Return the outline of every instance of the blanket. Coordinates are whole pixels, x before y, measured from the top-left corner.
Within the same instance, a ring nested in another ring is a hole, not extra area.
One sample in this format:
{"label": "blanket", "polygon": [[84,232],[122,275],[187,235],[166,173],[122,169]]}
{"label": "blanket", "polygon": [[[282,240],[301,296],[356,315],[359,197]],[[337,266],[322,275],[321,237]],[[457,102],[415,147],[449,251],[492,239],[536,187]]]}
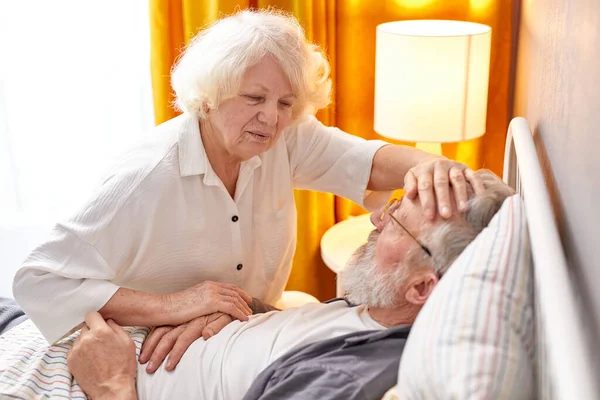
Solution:
{"label": "blanket", "polygon": [[[85,394],[69,372],[66,360],[68,352],[80,332],[78,331],[62,339],[54,345],[50,346],[32,322],[28,320],[16,326],[0,336],[0,398],[5,399],[88,399]],[[124,327],[126,331],[136,344],[136,353],[139,358],[141,346],[149,331],[147,327]]]}
{"label": "blanket", "polygon": [[14,300],[6,298],[0,298],[0,335],[1,335],[13,327],[28,319],[28,318],[23,311]]}
{"label": "blanket", "polygon": [[[358,400],[381,399],[391,387],[396,384],[400,360],[411,326],[404,325],[381,330],[356,332],[312,343],[291,351],[279,358],[262,371],[244,396],[243,400],[277,400],[281,399],[292,400],[318,399],[341,400]],[[393,396],[393,391],[387,395]]]}

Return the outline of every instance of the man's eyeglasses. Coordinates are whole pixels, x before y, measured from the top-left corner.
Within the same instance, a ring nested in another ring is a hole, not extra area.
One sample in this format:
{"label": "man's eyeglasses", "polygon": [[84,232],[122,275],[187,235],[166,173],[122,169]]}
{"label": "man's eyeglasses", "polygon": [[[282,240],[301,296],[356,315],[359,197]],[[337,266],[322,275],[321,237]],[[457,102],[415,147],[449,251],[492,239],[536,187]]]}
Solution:
{"label": "man's eyeglasses", "polygon": [[389,201],[384,208],[383,212],[380,216],[380,220],[383,224],[383,225],[387,224],[386,218],[390,218],[404,230],[412,239],[416,241],[426,254],[427,253],[431,258],[432,254],[431,251],[420,241],[403,226],[404,225],[397,220],[392,214],[397,210],[401,203],[401,200],[394,198]]}

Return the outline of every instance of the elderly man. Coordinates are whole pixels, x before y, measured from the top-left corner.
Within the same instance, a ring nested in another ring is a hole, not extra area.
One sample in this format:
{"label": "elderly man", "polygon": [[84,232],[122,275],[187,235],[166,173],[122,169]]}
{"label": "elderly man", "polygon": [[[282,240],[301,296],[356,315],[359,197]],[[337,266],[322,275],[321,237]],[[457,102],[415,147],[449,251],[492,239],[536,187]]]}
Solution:
{"label": "elderly man", "polygon": [[163,365],[153,374],[148,374],[135,358],[135,345],[122,329],[112,321],[105,322],[98,313],[89,313],[86,318],[86,323],[69,356],[69,368],[85,392],[95,398],[186,399],[241,399],[294,398],[355,398],[368,384],[380,395],[394,383],[401,350],[410,327],[440,278],[465,248],[488,223],[512,191],[489,171],[477,171],[484,184],[483,192],[471,195],[466,212],[459,213],[454,203],[455,216],[448,220],[438,217],[432,221],[422,218],[423,210],[419,199],[392,200],[385,208],[371,215],[375,228],[367,242],[356,251],[341,275],[342,284],[347,294],[347,301],[337,301],[326,304],[308,304],[302,307],[252,316],[248,322],[234,321],[209,340],[199,339],[191,345],[174,371],[167,371]]}

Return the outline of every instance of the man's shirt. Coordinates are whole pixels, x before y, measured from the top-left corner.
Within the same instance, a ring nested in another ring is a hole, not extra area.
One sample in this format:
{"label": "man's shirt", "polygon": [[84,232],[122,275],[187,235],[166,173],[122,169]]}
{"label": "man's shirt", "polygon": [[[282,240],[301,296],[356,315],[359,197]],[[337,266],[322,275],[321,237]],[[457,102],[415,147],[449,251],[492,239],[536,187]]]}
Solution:
{"label": "man's shirt", "polygon": [[221,332],[208,340],[200,339],[193,343],[184,355],[174,371],[168,373],[164,368],[165,362],[152,376],[145,372],[145,365],[138,365],[137,385],[138,393],[140,399],[241,399],[258,375],[273,362],[289,352],[315,342],[362,331],[382,330],[386,329],[371,318],[365,306],[349,307],[343,300],[329,304],[307,304],[302,307],[252,316],[249,322],[235,321],[226,326]]}

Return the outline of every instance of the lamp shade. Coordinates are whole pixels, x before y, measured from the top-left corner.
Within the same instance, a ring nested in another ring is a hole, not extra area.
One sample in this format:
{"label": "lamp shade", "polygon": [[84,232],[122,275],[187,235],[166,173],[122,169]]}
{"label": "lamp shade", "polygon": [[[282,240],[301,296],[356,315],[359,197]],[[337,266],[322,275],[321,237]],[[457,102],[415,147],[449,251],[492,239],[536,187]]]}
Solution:
{"label": "lamp shade", "polygon": [[377,133],[388,138],[414,142],[456,142],[479,137],[485,133],[491,41],[491,28],[485,25],[467,22],[442,20],[416,20],[385,23],[378,26],[376,34],[376,60],[374,128]]}

